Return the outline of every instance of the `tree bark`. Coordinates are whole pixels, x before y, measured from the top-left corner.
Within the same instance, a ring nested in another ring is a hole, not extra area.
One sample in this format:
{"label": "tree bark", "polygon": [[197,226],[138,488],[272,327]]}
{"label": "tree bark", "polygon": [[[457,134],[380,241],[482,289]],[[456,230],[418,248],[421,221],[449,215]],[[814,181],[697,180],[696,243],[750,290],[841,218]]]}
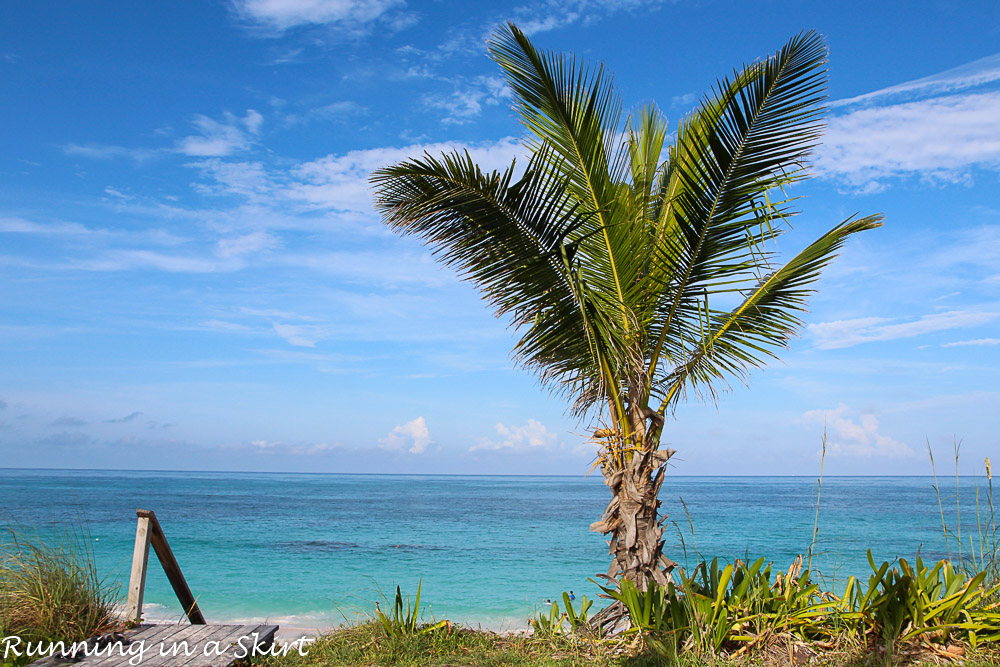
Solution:
{"label": "tree bark", "polygon": [[[601,520],[590,525],[591,531],[610,535],[608,542],[612,562],[606,574],[600,576],[616,586],[623,577],[632,581],[639,590],[646,590],[650,582],[665,586],[670,580],[670,573],[677,564],[662,553],[664,528],[657,512],[661,504],[658,497],[669,458],[675,453],[672,449],[635,449],[622,468],[616,469],[607,459],[602,465],[604,480],[612,492],[612,498],[605,510]],[[595,627],[606,632],[619,626],[627,612],[617,602],[595,618]]]}

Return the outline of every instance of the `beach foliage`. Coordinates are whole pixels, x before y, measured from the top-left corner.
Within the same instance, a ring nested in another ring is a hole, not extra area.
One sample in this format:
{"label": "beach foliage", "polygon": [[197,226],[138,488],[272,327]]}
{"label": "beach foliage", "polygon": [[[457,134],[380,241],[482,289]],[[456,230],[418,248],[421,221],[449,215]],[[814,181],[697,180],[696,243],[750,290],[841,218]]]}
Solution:
{"label": "beach foliage", "polygon": [[717,84],[698,106],[669,129],[664,115],[652,104],[626,115],[604,66],[586,64],[572,56],[538,50],[518,27],[509,24],[495,32],[488,50],[502,71],[526,132],[527,163],[484,172],[466,151],[417,156],[374,172],[375,203],[387,225],[400,234],[416,236],[431,246],[436,257],[474,283],[500,316],[509,318],[519,337],[513,356],[552,389],[571,398],[574,413],[601,423],[592,435],[599,451],[597,463],[613,496],[593,530],[610,534],[611,579],[627,578],[644,590],[649,581],[665,585],[673,562],[664,556],[658,495],[672,450],[660,447],[665,420],[689,393],[715,398],[732,380],[747,381],[750,372],[775,358],[802,326],[801,316],[815,280],[851,235],[880,225],[880,216],[852,217],[834,225],[781,265],[774,244],[796,212],[786,189],[806,177],[807,159],[821,136],[827,50],[820,35],[805,31],[769,57],[748,64]]}
{"label": "beach foliage", "polygon": [[534,632],[547,636],[574,634],[589,628],[589,611],[594,603],[585,596],[581,597],[579,610],[575,608],[569,594],[563,591],[562,597],[564,610],[560,610],[559,601],[552,601],[550,609],[539,612],[530,622]]}
{"label": "beach foliage", "polygon": [[99,577],[93,553],[88,546],[89,540],[84,531],[79,530],[56,536],[45,536],[15,527],[8,527],[0,539],[0,636],[18,636],[24,641],[79,641],[118,626],[120,620],[116,614],[117,586]]}
{"label": "beach foliage", "polygon": [[933,450],[928,440],[927,447],[934,480],[933,486],[937,499],[945,545],[949,560],[953,560],[957,566],[968,574],[974,574],[981,571],[987,573],[986,581],[1000,583],[1000,536],[995,509],[992,481],[992,465],[988,456],[984,460],[986,487],[982,488],[981,479],[977,477],[973,503],[974,526],[967,524],[963,533],[962,515],[962,491],[959,472],[959,464],[961,452],[961,441],[956,439],[953,446],[955,473],[954,480],[955,486],[953,524],[949,525],[946,515],[945,502],[938,479]]}
{"label": "beach foliage", "polygon": [[633,625],[627,634],[639,634],[655,652],[666,657],[689,653],[700,656],[751,654],[778,641],[796,641],[805,646],[829,647],[836,643],[854,644],[890,655],[902,644],[913,643],[942,648],[959,641],[974,647],[1000,639],[1000,605],[991,601],[997,593],[998,585],[986,585],[986,571],[968,577],[945,560],[927,566],[921,558],[876,564],[869,551],[868,560],[872,571],[865,584],[850,576],[841,594],[820,591],[799,559],[785,572],[772,573],[772,568],[761,559],[749,564],[740,560],[721,566],[717,560],[700,563],[690,575],[677,569],[677,584],[649,586],[645,592],[626,581],[619,588],[603,587],[604,593],[626,606]]}
{"label": "beach foliage", "polygon": [[446,620],[435,623],[422,623],[420,619],[420,603],[422,584],[422,579],[418,584],[415,599],[411,602],[409,595],[404,602],[400,587],[396,586],[396,592],[392,608],[389,615],[382,611],[378,603],[376,601],[376,616],[388,636],[409,636],[428,633],[451,626],[450,622]]}
{"label": "beach foliage", "polygon": [[826,665],[832,667],[873,667],[883,665],[939,665],[959,659],[965,667],[998,667],[996,656],[983,647],[954,653],[921,651],[892,656],[876,651],[869,651],[845,641],[818,651],[806,653],[792,642],[775,642],[768,651],[710,656],[687,652],[674,656],[664,656],[650,649],[633,635],[611,639],[550,637],[537,634],[505,633],[455,626],[452,632],[399,637],[388,637],[377,622],[342,628],[325,634],[309,645],[305,657],[293,651],[284,656],[270,658],[264,663],[270,667],[382,666],[405,667],[449,666],[510,667],[783,667],[799,664]]}

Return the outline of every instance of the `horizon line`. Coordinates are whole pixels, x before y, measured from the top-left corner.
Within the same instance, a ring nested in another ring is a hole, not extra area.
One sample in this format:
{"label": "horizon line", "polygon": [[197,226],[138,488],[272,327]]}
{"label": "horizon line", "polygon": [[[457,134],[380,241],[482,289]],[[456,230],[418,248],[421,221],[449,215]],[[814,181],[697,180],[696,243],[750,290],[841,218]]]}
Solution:
{"label": "horizon line", "polygon": [[[76,472],[114,472],[217,474],[309,475],[314,476],[341,476],[436,477],[486,477],[490,478],[529,477],[562,477],[567,478],[590,477],[586,474],[555,474],[524,473],[498,474],[476,473],[437,473],[415,472],[411,473],[361,472],[309,472],[293,471],[215,470],[149,469],[110,468],[0,467],[0,471]],[[733,474],[699,475],[673,475],[673,477],[714,479],[715,478],[840,478],[932,478],[933,474],[919,475],[855,475],[769,474]],[[973,474],[959,474],[960,478],[982,476]],[[603,480],[601,476],[594,475],[595,479]]]}

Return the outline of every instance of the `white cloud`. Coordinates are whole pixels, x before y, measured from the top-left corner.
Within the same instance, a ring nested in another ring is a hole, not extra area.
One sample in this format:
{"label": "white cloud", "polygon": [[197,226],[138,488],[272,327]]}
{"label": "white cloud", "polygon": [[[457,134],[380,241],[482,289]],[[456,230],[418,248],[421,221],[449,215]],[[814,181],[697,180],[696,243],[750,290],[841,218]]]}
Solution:
{"label": "white cloud", "polygon": [[149,228],[138,231],[126,230],[96,229],[74,222],[63,222],[41,223],[21,218],[0,217],[0,233],[22,234],[57,237],[68,237],[75,241],[80,237],[88,237],[88,241],[103,241],[118,240],[136,244],[151,244],[166,246],[177,246],[186,243],[189,239],[177,236],[164,229]]}
{"label": "white cloud", "polygon": [[445,112],[441,123],[448,124],[459,124],[468,122],[480,115],[483,106],[496,106],[501,100],[510,96],[511,92],[501,77],[497,76],[478,76],[471,83],[457,89],[450,94],[444,96],[427,94],[423,97],[424,104],[433,109]]}
{"label": "white cloud", "polygon": [[360,115],[367,113],[367,108],[353,101],[348,100],[335,102],[310,110],[309,115],[316,117],[330,119],[345,119],[348,117]]}
{"label": "white cloud", "polygon": [[120,271],[150,268],[168,272],[181,273],[218,273],[236,271],[245,268],[245,263],[238,258],[217,258],[170,254],[146,250],[111,250],[96,258],[60,264],[37,265],[37,268],[45,268],[53,270]]}
{"label": "white cloud", "polygon": [[291,325],[287,324],[273,323],[273,327],[274,331],[291,345],[301,347],[315,347],[316,343],[327,335],[323,327],[315,325]]}
{"label": "white cloud", "polygon": [[398,425],[384,438],[379,440],[379,446],[387,450],[398,451],[405,449],[412,454],[421,454],[425,452],[431,440],[428,428],[423,417],[419,416],[415,419],[402,425]]}
{"label": "white cloud", "polygon": [[547,449],[556,445],[558,438],[557,433],[551,431],[543,424],[534,419],[530,419],[522,426],[508,426],[502,423],[498,423],[494,426],[497,435],[494,439],[484,438],[480,440],[478,444],[470,448],[470,451],[485,450],[501,450],[505,449],[522,450],[536,448]]}
{"label": "white cloud", "polygon": [[266,309],[262,309],[247,307],[239,307],[238,310],[241,314],[255,317],[274,318],[290,320],[314,320],[315,318],[284,310]]}
{"label": "white cloud", "polygon": [[134,199],[134,196],[126,194],[115,188],[111,186],[107,186],[104,190],[105,193],[113,197],[120,199],[126,200],[130,200]]}
{"label": "white cloud", "polygon": [[965,346],[989,346],[1000,345],[1000,339],[994,338],[983,338],[971,340],[959,341],[947,343],[941,346],[946,348]]}
{"label": "white cloud", "polygon": [[978,86],[1000,80],[1000,54],[995,54],[939,73],[850,98],[833,101],[828,106],[835,107],[873,103],[878,100],[893,99],[924,94],[943,94]]}
{"label": "white cloud", "polygon": [[647,8],[660,4],[659,0],[545,0],[516,8],[513,12],[518,27],[529,36],[580,22],[586,24],[602,20],[606,16],[617,12]]}
{"label": "white cloud", "polygon": [[250,441],[247,447],[256,452],[277,455],[308,456],[312,456],[339,449],[340,445],[337,443],[332,444],[325,442],[314,444],[295,444],[278,441],[270,441],[263,439]]}
{"label": "white cloud", "polygon": [[19,218],[6,218],[0,218],[0,233],[13,233],[58,236],[81,236],[102,233],[97,232],[77,223],[39,223]]}
{"label": "white cloud", "polygon": [[845,181],[848,185],[868,191],[877,191],[885,187],[884,180],[895,177],[919,176],[936,181],[957,182],[967,178],[969,168],[978,167],[995,169],[1000,167],[1000,91],[938,98],[883,107],[862,109],[830,120],[815,162],[818,175]]}
{"label": "white cloud", "polygon": [[216,252],[220,257],[227,258],[251,254],[276,247],[280,245],[279,239],[265,231],[257,231],[240,236],[221,239],[216,243]]}
{"label": "white cloud", "polygon": [[208,159],[190,164],[198,169],[215,183],[212,187],[197,183],[196,189],[207,194],[232,194],[242,196],[253,202],[257,202],[272,195],[275,184],[262,163],[258,162],[227,161],[219,159]]}
{"label": "white cloud", "polygon": [[204,322],[203,325],[207,328],[215,331],[232,332],[253,332],[252,328],[242,324],[215,319],[211,319]]}
{"label": "white cloud", "polygon": [[820,175],[840,181],[862,192],[877,192],[885,188],[887,179],[915,176],[930,182],[969,182],[973,168],[1000,169],[1000,92],[995,88],[1000,76],[1000,53],[946,71],[831,103],[830,107],[842,109],[842,113],[830,119],[822,144],[817,151],[816,168]]}
{"label": "white cloud", "polygon": [[980,325],[996,319],[1000,313],[975,311],[951,311],[926,315],[914,321],[891,324],[889,319],[874,317],[849,319],[829,322],[811,324],[807,327],[816,340],[817,347],[824,349],[844,348],[868,342],[885,341],[913,337],[933,332]]}
{"label": "white cloud", "polygon": [[325,24],[343,28],[358,29],[374,22],[391,10],[405,6],[403,0],[235,0],[232,5],[238,15],[251,22],[280,32],[296,26]]}
{"label": "white cloud", "polygon": [[144,250],[123,250],[110,252],[103,258],[81,263],[74,268],[95,271],[115,271],[146,268],[152,268],[168,272],[183,273],[221,273],[242,270],[246,265],[237,258],[222,258],[218,259],[186,255],[176,255]]}
{"label": "white cloud", "polygon": [[455,150],[468,150],[474,159],[484,170],[506,168],[515,156],[523,156],[524,150],[515,138],[508,137],[497,141],[474,144],[438,143],[412,145],[398,148],[388,147],[351,151],[342,155],[330,155],[301,165],[292,171],[293,183],[289,185],[286,191],[287,196],[311,206],[342,211],[372,212],[371,191],[367,179],[371,172],[379,168],[426,153],[436,156],[443,152]]}
{"label": "white cloud", "polygon": [[808,423],[823,424],[827,430],[827,451],[831,456],[906,458],[914,457],[915,452],[910,446],[879,432],[879,420],[874,414],[868,413],[850,417],[847,405],[841,404],[834,410],[814,410],[804,413],[803,418]]}
{"label": "white cloud", "polygon": [[249,109],[244,117],[239,117],[227,112],[224,121],[220,122],[203,115],[196,116],[193,122],[200,134],[186,137],[177,143],[177,152],[194,157],[216,157],[225,156],[249,148],[254,137],[259,134],[263,118],[256,110]]}
{"label": "white cloud", "polygon": [[142,148],[131,148],[113,145],[95,144],[80,144],[72,143],[62,147],[66,155],[85,157],[90,159],[105,160],[121,158],[127,158],[139,163],[147,161],[162,153],[163,150]]}

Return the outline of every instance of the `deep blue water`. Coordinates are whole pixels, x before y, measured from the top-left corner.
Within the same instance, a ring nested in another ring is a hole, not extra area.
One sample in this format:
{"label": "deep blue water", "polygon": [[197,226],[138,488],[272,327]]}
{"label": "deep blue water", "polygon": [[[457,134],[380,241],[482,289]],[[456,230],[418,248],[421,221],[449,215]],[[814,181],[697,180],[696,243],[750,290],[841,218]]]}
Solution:
{"label": "deep blue water", "polygon": [[[210,621],[274,618],[286,625],[331,625],[370,611],[381,590],[390,595],[398,584],[412,594],[423,580],[423,599],[435,617],[498,626],[520,626],[541,601],[567,590],[592,597],[599,591],[587,579],[607,570],[608,560],[604,538],[586,529],[602,512],[609,493],[598,477],[492,477],[17,470],[0,470],[0,521],[58,534],[82,526],[103,575],[127,579],[134,537],[136,508],[154,509],[194,594]],[[679,538],[683,534],[689,564],[700,554],[725,558],[764,556],[782,568],[810,547],[816,506],[816,479],[794,477],[670,477],[661,491],[664,508],[679,525],[668,529],[669,555],[683,563],[686,557]],[[838,477],[825,479],[820,507],[819,538],[814,565],[826,580],[866,572],[866,548],[879,560],[913,556],[920,550],[926,559],[943,556],[945,548],[937,500],[930,477]],[[177,619],[181,610],[152,554],[146,599],[147,615]],[[975,529],[973,509],[977,479],[961,480],[964,530]],[[954,479],[944,501],[954,531]],[[693,536],[679,498],[685,501],[694,527]]]}

